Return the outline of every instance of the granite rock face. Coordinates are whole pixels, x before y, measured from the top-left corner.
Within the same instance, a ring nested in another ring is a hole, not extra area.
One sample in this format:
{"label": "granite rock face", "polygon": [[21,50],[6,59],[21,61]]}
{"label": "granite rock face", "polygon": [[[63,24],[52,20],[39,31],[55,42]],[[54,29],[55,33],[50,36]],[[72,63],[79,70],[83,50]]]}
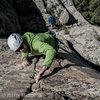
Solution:
{"label": "granite rock face", "polygon": [[39,32],[41,32],[39,31],[43,32],[47,30],[47,19],[49,15],[51,15],[55,17],[56,19],[56,24],[58,25],[62,25],[68,23],[69,17],[69,15],[67,11],[59,1],[60,0],[54,1],[47,0],[49,1],[42,0],[38,1],[40,0],[27,0],[29,1],[25,0],[10,0],[8,3],[8,0],[3,0],[1,1],[0,2],[0,10],[1,8],[0,13],[1,11],[0,16],[1,23],[0,30],[0,36],[7,36],[13,32],[23,33],[27,31],[36,32],[34,33]]}
{"label": "granite rock face", "polygon": [[[36,1],[38,0],[32,0],[35,1],[40,10],[46,19],[49,15],[53,15],[51,16],[55,17],[56,21],[56,24],[59,25],[63,25],[67,23],[68,23],[69,18],[69,14],[65,8],[64,7],[60,0],[55,0],[57,1],[51,0],[42,0],[38,1],[40,0]],[[45,21],[47,22],[47,18]]]}
{"label": "granite rock face", "polygon": [[78,20],[78,23],[71,26],[65,26],[66,29],[65,30],[67,29],[69,31],[65,32],[67,31],[64,32],[63,30],[62,34],[59,34],[64,38],[63,40],[65,39],[70,41],[73,45],[74,49],[84,58],[91,63],[92,63],[98,66],[98,70],[100,70],[100,54],[99,56],[100,50],[100,27],[94,26],[88,23],[83,17],[76,9],[73,5],[73,2],[70,0],[69,0],[70,2],[66,4],[66,3],[63,4],[67,6],[66,7],[70,13],[74,16],[74,18]]}
{"label": "granite rock face", "polygon": [[[0,39],[0,83],[0,99],[3,100],[34,100],[32,99],[39,100],[69,100],[81,100],[79,99],[86,100],[84,99],[89,100],[93,99],[98,100],[100,99],[100,73],[98,73],[94,70],[90,68],[93,67],[89,65],[85,62],[76,54],[70,50],[69,51],[70,47],[65,51],[62,50],[63,52],[62,54],[61,52],[60,57],[62,57],[66,57],[63,59],[59,58],[59,59],[55,59],[52,65],[49,70],[45,73],[43,79],[40,80],[39,83],[35,83],[34,77],[35,73],[33,65],[33,63],[29,66],[25,67],[21,65],[21,61],[20,54],[17,54],[9,50],[6,43],[6,40],[2,39]],[[40,58],[38,63],[37,64],[37,69],[38,67],[41,71],[42,66],[40,65],[42,64],[44,59],[42,58]],[[58,66],[58,61],[60,60],[61,61],[61,65],[63,66]],[[64,52],[64,54],[64,56],[63,55]]]}
{"label": "granite rock face", "polygon": [[[0,4],[0,5],[6,2],[10,6],[8,10],[6,9],[9,13],[13,15],[9,10],[14,9],[11,11],[15,14],[14,18],[7,17],[9,21],[1,21],[2,23],[0,29],[0,35],[2,34],[9,34],[12,32],[23,32],[28,31],[37,32],[38,29],[42,29],[41,31],[46,29],[47,21],[48,16],[51,14],[55,16],[56,16],[55,11],[58,10],[57,14],[60,16],[57,16],[58,24],[63,26],[57,28],[56,31],[58,31],[57,37],[59,40],[58,58],[55,58],[55,59],[52,65],[48,71],[44,75],[42,80],[41,80],[36,85],[34,78],[35,72],[33,66],[33,62],[30,66],[26,67],[25,67],[21,65],[20,54],[17,54],[9,50],[8,46],[7,45],[6,39],[0,39],[0,99],[3,100],[34,100],[32,99],[39,100],[93,100],[100,100],[100,73],[91,68],[97,67],[94,64],[98,65],[98,70],[100,70],[100,54],[99,56],[100,50],[100,27],[93,26],[86,21],[83,17],[76,9],[73,4],[72,0],[35,0],[31,1],[31,0],[27,3],[27,0],[10,0],[9,3],[4,0],[2,0]],[[44,59],[40,58],[39,63],[38,61],[37,66],[41,71],[41,63],[42,65]],[[2,20],[5,20],[4,13],[4,11],[0,10],[1,11],[3,12],[3,16],[1,16]],[[60,14],[63,15],[68,15],[66,20]],[[60,61],[62,66],[58,66],[58,65],[59,60]],[[9,29],[8,33],[4,31],[8,29]],[[48,5],[47,2],[51,2]],[[67,25],[62,25],[63,24],[69,24]],[[32,6],[27,6],[30,4]],[[16,27],[14,26],[15,24],[16,22]],[[12,8],[10,8],[11,6],[12,4]],[[10,29],[10,25],[12,25],[11,27]],[[6,26],[7,24],[7,27],[3,27]],[[81,57],[79,55],[80,53]],[[5,8],[7,7],[6,5]],[[58,7],[53,7],[56,6]],[[64,19],[63,21],[61,20]],[[14,25],[11,24],[13,23]],[[82,59],[84,58],[85,60]],[[89,63],[91,62],[92,64]]]}

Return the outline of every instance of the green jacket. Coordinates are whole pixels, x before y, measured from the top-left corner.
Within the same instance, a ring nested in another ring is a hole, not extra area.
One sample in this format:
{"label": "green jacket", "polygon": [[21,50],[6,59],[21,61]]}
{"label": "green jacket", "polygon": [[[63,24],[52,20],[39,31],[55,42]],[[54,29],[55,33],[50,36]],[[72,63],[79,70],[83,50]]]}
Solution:
{"label": "green jacket", "polygon": [[28,43],[30,50],[31,51],[28,53],[22,53],[22,58],[27,58],[29,54],[30,53],[34,54],[35,55],[43,55],[41,54],[45,55],[45,57],[44,61],[43,66],[45,66],[49,67],[52,63],[56,53],[55,48],[54,50],[55,44],[55,40],[54,39],[50,34],[46,33],[42,33],[34,34],[30,32],[26,32],[23,36],[23,39]]}

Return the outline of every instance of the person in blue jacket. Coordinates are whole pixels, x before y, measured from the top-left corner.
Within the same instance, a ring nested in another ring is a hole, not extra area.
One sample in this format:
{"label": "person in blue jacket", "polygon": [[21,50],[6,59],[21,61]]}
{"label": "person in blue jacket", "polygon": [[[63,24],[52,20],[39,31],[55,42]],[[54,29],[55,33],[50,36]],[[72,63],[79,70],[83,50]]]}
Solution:
{"label": "person in blue jacket", "polygon": [[48,22],[50,29],[51,29],[55,28],[55,24],[56,22],[54,17],[50,15],[48,18]]}

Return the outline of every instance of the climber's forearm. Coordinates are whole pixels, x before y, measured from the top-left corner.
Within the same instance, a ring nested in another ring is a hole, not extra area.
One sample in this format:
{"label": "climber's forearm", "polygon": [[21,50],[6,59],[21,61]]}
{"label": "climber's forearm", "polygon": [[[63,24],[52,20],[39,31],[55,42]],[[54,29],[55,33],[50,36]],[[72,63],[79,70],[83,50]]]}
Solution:
{"label": "climber's forearm", "polygon": [[43,66],[42,70],[39,72],[40,76],[40,77],[44,74],[47,69],[47,67]]}

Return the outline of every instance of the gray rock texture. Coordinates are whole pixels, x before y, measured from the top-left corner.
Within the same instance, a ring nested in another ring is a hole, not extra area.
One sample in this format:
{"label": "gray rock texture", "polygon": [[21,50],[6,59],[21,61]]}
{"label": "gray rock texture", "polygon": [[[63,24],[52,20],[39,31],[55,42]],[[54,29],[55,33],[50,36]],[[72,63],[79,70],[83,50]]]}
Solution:
{"label": "gray rock texture", "polygon": [[[49,70],[45,73],[43,79],[40,80],[39,83],[35,83],[34,77],[35,73],[34,69],[33,68],[33,63],[29,66],[25,67],[21,65],[20,54],[16,54],[9,50],[6,43],[6,40],[2,39],[0,39],[0,83],[0,99],[3,100],[67,100],[65,99],[74,100],[81,100],[79,99],[86,100],[84,99],[89,100],[93,99],[98,100],[100,99],[100,77],[99,73],[91,68],[92,66],[89,65],[81,59],[75,53],[68,49],[67,50],[66,52],[62,50],[64,52],[61,54],[60,53],[60,57],[62,57],[66,57],[64,59],[55,59],[52,65]],[[37,68],[41,69],[42,68],[41,63],[43,62],[43,58],[40,58],[39,62],[37,64]],[[60,60],[61,62],[62,67],[60,66],[58,66],[58,61]],[[64,56],[63,55],[63,54],[64,53]]]}
{"label": "gray rock texture", "polygon": [[[28,31],[37,32],[39,29],[39,32],[46,31],[47,25],[47,19],[50,14],[56,17],[57,23],[55,24],[60,25],[62,25],[60,27],[56,27],[57,33],[58,33],[56,37],[59,39],[59,44],[58,55],[59,59],[55,58],[55,59],[52,65],[48,71],[44,75],[42,80],[41,80],[36,85],[34,78],[35,73],[33,63],[29,66],[25,67],[21,65],[20,54],[17,54],[9,50],[8,46],[7,45],[6,39],[0,39],[0,100],[100,100],[100,73],[93,69],[91,68],[94,68],[98,70],[100,70],[100,27],[94,26],[88,23],[83,17],[76,9],[73,4],[72,0],[32,0],[34,1],[29,0],[28,4],[26,0],[11,0],[7,3],[6,0],[1,0],[0,5],[6,4],[9,6],[5,6],[5,11],[1,10],[0,18],[2,23],[0,27],[0,35],[7,34],[11,34],[11,32],[23,32]],[[43,58],[40,58],[39,63],[38,61],[37,66],[41,71],[41,63],[43,62]],[[58,65],[59,60],[60,61],[62,66],[58,66]],[[8,29],[10,30],[6,32],[7,28]],[[0,6],[1,8],[2,9],[3,6]],[[11,18],[8,16],[12,16]],[[96,64],[97,66],[93,65]],[[6,12],[8,13],[3,13]]]}
{"label": "gray rock texture", "polygon": [[[100,54],[100,47],[99,49],[100,43],[100,39],[99,41],[100,33],[100,27],[97,27],[89,24],[80,14],[75,8],[73,5],[73,4],[70,0],[70,6],[66,5],[66,6],[68,10],[75,18],[76,19],[78,20],[78,25],[75,25],[75,24],[72,26],[68,27],[66,26],[69,31],[69,34],[66,35],[60,35],[63,37],[71,42],[72,42],[73,45],[76,50],[82,57],[91,62],[99,66],[100,66],[100,57],[99,52]],[[66,34],[66,32],[64,33]]]}

